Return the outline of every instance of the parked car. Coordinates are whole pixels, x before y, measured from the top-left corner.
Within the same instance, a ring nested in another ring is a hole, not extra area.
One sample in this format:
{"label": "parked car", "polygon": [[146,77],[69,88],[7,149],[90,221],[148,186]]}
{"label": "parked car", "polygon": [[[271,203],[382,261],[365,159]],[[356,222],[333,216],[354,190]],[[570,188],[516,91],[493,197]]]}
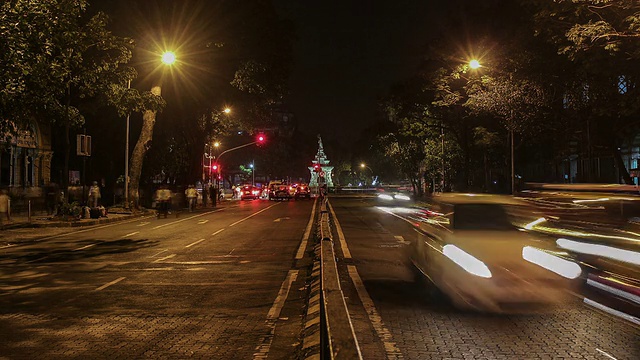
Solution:
{"label": "parked car", "polygon": [[568,291],[578,287],[582,269],[568,254],[560,252],[553,242],[544,240],[513,225],[508,212],[509,206],[526,206],[506,197],[486,195],[458,194],[449,196],[440,196],[423,214],[420,227],[424,234],[410,245],[410,258],[417,269],[458,308],[497,312],[525,312],[543,310],[551,304],[560,304],[572,297]]}
{"label": "parked car", "polygon": [[301,198],[311,199],[310,198],[311,195],[310,190],[308,184],[303,183],[295,185],[295,189],[294,198],[297,200]]}

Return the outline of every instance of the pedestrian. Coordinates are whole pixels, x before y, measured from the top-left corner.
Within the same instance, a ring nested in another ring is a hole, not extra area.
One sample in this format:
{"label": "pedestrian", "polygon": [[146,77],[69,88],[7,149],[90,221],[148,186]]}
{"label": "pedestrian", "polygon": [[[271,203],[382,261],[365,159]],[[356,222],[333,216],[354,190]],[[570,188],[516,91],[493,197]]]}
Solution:
{"label": "pedestrian", "polygon": [[161,185],[156,192],[155,198],[157,206],[157,216],[163,215],[166,219],[169,212],[169,210],[171,199],[171,192],[166,185]]}
{"label": "pedestrian", "polygon": [[89,192],[89,206],[92,208],[97,208],[98,206],[98,200],[100,199],[101,195],[100,188],[97,181],[93,181],[93,185],[90,187]]}
{"label": "pedestrian", "polygon": [[2,225],[2,218],[6,216],[7,222],[11,222],[10,215],[10,198],[8,194],[7,190],[4,189],[0,191],[0,225]]}
{"label": "pedestrian", "polygon": [[50,215],[55,215],[56,205],[56,197],[58,190],[57,185],[52,182],[47,185],[46,190],[45,200],[46,204],[47,215],[52,216]]}
{"label": "pedestrian", "polygon": [[187,189],[185,190],[185,194],[187,198],[188,206],[189,211],[192,212],[194,209],[196,205],[197,197],[197,191],[194,185],[189,185]]}
{"label": "pedestrian", "polygon": [[216,188],[211,183],[209,190],[209,195],[211,202],[212,206],[215,207],[216,205]]}
{"label": "pedestrian", "polygon": [[208,190],[208,186],[205,184],[203,184],[202,189],[202,201],[203,207],[206,207],[207,205]]}

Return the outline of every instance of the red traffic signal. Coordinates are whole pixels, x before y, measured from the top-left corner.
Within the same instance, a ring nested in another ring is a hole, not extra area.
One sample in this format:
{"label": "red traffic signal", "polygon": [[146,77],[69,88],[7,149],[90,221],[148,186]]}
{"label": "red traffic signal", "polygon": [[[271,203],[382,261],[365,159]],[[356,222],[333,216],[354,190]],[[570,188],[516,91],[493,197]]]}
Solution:
{"label": "red traffic signal", "polygon": [[318,164],[314,164],[313,166],[314,172],[320,172],[321,170],[321,166]]}
{"label": "red traffic signal", "polygon": [[258,144],[259,145],[264,144],[266,140],[266,136],[263,134],[258,134],[256,137],[256,141]]}
{"label": "red traffic signal", "polygon": [[212,172],[214,172],[215,173],[219,171],[220,168],[218,164],[214,164],[211,166]]}

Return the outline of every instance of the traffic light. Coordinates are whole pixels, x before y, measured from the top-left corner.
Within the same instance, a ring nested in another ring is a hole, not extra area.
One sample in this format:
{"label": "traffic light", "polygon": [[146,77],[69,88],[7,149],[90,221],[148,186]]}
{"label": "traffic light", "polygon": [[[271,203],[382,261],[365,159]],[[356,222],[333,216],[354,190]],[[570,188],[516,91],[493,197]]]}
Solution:
{"label": "traffic light", "polygon": [[321,171],[321,166],[318,164],[314,164],[313,166],[314,172],[318,173],[319,172]]}
{"label": "traffic light", "polygon": [[256,136],[256,141],[258,145],[261,145],[265,143],[266,141],[266,137],[265,135],[261,133]]}
{"label": "traffic light", "polygon": [[217,164],[213,164],[211,167],[212,171],[212,173],[218,173],[220,168],[221,167]]}

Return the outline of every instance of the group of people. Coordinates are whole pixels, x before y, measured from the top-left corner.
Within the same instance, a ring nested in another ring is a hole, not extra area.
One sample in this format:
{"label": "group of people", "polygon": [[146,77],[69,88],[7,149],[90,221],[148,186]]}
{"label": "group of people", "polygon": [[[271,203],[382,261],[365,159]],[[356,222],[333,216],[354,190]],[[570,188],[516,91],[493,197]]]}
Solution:
{"label": "group of people", "polygon": [[[158,212],[158,216],[162,216],[166,217],[171,211],[173,194],[168,185],[163,184],[156,190],[154,198]],[[184,192],[187,204],[188,211],[193,212],[197,206],[198,196],[198,191],[195,185],[189,185]],[[207,200],[210,200],[214,207],[218,199],[218,192],[216,188],[212,186],[208,187],[204,186],[202,192],[202,204],[205,208],[207,205]]]}

